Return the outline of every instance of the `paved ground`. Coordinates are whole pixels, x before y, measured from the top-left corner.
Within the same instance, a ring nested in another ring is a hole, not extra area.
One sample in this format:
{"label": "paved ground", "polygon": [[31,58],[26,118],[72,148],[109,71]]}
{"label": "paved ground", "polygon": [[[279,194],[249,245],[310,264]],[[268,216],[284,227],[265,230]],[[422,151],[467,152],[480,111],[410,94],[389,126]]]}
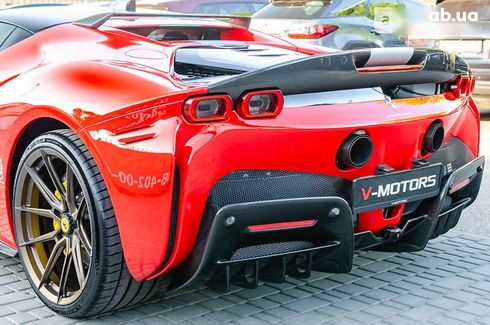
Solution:
{"label": "paved ground", "polygon": [[490,224],[489,220],[490,214],[490,114],[488,114],[483,117],[481,125],[481,141],[480,154],[486,156],[486,169],[484,174],[483,185],[480,194],[475,203],[464,212],[460,223],[456,229],[461,231],[486,236],[490,238]]}
{"label": "paved ground", "polygon": [[[194,288],[168,296],[163,293],[152,302],[134,309],[82,322],[108,324],[121,323],[164,324],[182,323],[213,324],[229,322],[240,324],[280,323],[309,325],[317,323],[350,324],[490,324],[490,225],[488,219],[490,209],[490,172],[488,167],[479,200],[466,211],[459,226],[445,236],[432,242],[425,251],[413,254],[401,254],[361,252],[356,255],[354,271],[347,275],[333,275],[316,273],[307,282],[291,279],[282,285],[263,284],[256,290],[244,290],[237,288],[230,294],[221,294],[202,287]],[[75,322],[53,314],[34,296],[27,282],[17,259],[0,257],[0,324],[19,323],[61,324]],[[482,153],[490,157],[490,116],[482,124]]]}
{"label": "paved ground", "polygon": [[[454,231],[432,243],[425,251],[413,254],[373,253],[360,253],[356,256],[354,270],[348,275],[329,275],[317,273],[307,282],[292,279],[281,285],[262,285],[256,290],[235,289],[233,293],[224,295],[201,287],[187,290],[171,296],[158,298],[152,302],[134,309],[83,322],[107,324],[128,322],[146,324],[171,324],[176,323],[215,324],[229,322],[240,324],[282,323],[308,325],[317,323],[340,324],[461,324],[465,323],[480,324],[490,324],[490,239],[479,236],[464,234]],[[4,258],[0,260],[0,324],[30,322],[45,324],[63,324],[74,321],[54,315],[35,298],[16,259]]]}

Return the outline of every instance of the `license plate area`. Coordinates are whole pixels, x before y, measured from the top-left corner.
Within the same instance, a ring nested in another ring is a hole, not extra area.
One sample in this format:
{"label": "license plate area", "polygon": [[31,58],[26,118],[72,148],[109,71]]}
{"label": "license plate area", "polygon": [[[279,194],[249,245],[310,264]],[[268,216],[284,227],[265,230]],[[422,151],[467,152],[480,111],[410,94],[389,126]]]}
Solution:
{"label": "license plate area", "polygon": [[440,193],[442,169],[442,164],[437,164],[426,167],[374,176],[360,178],[353,180],[352,204],[354,213],[356,213],[385,208],[401,204],[417,201],[436,196]]}

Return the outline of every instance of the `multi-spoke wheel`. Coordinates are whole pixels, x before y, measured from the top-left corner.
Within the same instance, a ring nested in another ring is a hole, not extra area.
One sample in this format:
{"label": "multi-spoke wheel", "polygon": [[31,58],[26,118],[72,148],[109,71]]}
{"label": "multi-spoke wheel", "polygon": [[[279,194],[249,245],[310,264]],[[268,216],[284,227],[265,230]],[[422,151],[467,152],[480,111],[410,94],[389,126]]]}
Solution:
{"label": "multi-spoke wheel", "polygon": [[96,164],[85,146],[75,134],[67,129],[44,134],[32,143],[25,152],[18,167],[14,186],[13,205],[14,223],[19,254],[28,278],[34,290],[47,306],[59,313],[72,317],[80,317],[102,313],[129,306],[142,301],[150,296],[157,288],[156,282],[144,282],[138,283],[131,278],[124,262],[115,216],[108,197],[106,188]]}

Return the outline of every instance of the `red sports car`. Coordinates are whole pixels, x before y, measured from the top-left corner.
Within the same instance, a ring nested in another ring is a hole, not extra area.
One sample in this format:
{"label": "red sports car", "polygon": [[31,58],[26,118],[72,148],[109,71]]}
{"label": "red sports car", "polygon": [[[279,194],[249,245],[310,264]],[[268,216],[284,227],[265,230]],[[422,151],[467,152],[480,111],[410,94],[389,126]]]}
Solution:
{"label": "red sports car", "polygon": [[58,313],[72,317],[90,316],[130,306],[148,299],[157,288],[177,289],[198,280],[227,291],[233,282],[252,288],[262,281],[282,282],[286,276],[305,278],[313,271],[349,272],[356,248],[401,252],[422,250],[429,241],[455,227],[463,210],[473,202],[479,191],[485,160],[479,156],[479,114],[471,95],[475,81],[467,64],[460,57],[437,50],[402,48],[329,52],[321,48],[299,47],[230,23],[191,16],[85,12],[64,7],[36,7],[0,11],[0,238],[3,253],[19,255],[30,283],[43,302]]}

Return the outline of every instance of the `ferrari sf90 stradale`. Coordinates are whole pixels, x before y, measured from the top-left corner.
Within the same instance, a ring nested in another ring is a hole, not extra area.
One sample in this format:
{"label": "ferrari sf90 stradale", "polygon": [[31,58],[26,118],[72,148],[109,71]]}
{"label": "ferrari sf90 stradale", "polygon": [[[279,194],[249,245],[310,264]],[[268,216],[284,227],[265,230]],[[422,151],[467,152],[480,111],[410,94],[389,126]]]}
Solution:
{"label": "ferrari sf90 stradale", "polygon": [[260,281],[281,282],[287,277],[307,278],[312,270],[335,273],[350,271],[355,249],[407,252],[422,250],[430,240],[455,227],[463,210],[473,202],[480,188],[485,159],[479,156],[479,114],[471,95],[476,82],[467,64],[458,56],[438,50],[408,48],[331,51],[325,48],[293,45],[238,25],[245,19],[229,17],[231,22],[184,15],[88,12],[58,6],[1,10],[0,14],[0,238],[3,253],[19,255],[34,291],[49,308],[69,317],[88,316],[125,308],[148,299],[159,287],[174,290],[200,280],[227,291],[234,282],[253,289]]}

